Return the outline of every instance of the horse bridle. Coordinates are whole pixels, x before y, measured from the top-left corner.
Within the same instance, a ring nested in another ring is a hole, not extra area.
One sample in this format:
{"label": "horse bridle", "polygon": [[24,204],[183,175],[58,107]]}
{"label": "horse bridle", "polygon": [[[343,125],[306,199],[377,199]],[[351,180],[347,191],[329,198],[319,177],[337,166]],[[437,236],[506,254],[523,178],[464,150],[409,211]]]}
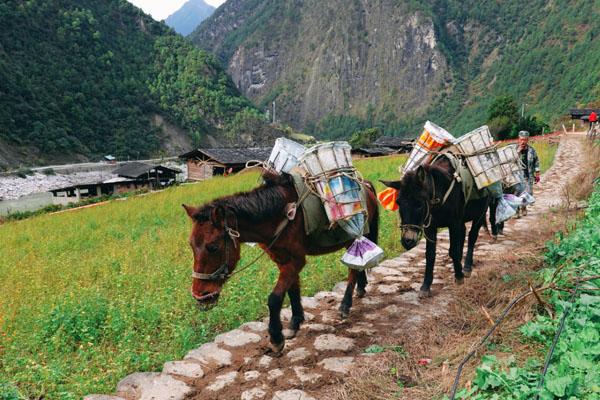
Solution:
{"label": "horse bridle", "polygon": [[224,228],[223,236],[224,244],[224,260],[221,264],[218,269],[213,272],[209,274],[195,272],[194,270],[192,273],[192,278],[194,278],[206,281],[218,281],[227,279],[230,275],[229,270],[229,258],[228,243],[227,236],[231,239],[234,245],[234,247],[237,246],[236,241],[240,236],[239,232],[229,227],[225,221]]}
{"label": "horse bridle", "polygon": [[[239,231],[231,228],[227,225],[227,221],[225,219],[224,230],[224,260],[218,269],[211,273],[210,274],[200,273],[193,271],[191,275],[194,278],[205,281],[219,281],[227,279],[233,275],[241,272],[251,266],[267,253],[262,251],[258,256],[245,266],[241,267],[236,271],[231,273],[229,271],[229,254],[227,242],[227,236],[231,239],[235,247],[237,247],[236,239],[239,239],[240,235]],[[286,207],[286,217],[276,228],[273,238],[266,248],[266,249],[270,249],[279,238],[290,221],[294,220],[297,208],[299,203],[293,202],[295,203],[289,203]]]}
{"label": "horse bridle", "polygon": [[442,199],[436,196],[435,182],[432,176],[428,174],[429,178],[431,179],[432,193],[432,197],[424,202],[427,208],[425,216],[421,225],[409,224],[399,224],[403,235],[405,230],[411,228],[418,231],[418,240],[420,240],[421,235],[425,236],[428,241],[433,241],[425,235],[425,230],[431,226],[432,218],[432,209],[443,206],[447,200],[455,185],[455,182],[460,181],[460,177],[455,171],[453,175],[452,181],[448,189]]}

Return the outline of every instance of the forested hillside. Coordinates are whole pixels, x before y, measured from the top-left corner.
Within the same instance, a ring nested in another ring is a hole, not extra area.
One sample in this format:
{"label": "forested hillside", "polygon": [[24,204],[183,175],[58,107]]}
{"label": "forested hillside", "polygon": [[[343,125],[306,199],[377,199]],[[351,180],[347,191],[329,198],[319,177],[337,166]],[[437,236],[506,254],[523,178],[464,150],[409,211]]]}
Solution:
{"label": "forested hillside", "polygon": [[600,94],[600,41],[597,34],[600,24],[593,6],[583,1],[556,1],[430,0],[419,2],[408,0],[343,1],[295,0],[230,0],[190,36],[195,43],[213,52],[227,67],[238,87],[258,104],[265,106],[276,100],[280,119],[299,128],[324,136],[347,136],[356,130],[378,125],[388,134],[413,135],[425,119],[434,119],[459,134],[486,121],[488,107],[497,96],[511,95],[520,106],[526,103],[525,112],[551,122],[577,104],[597,100]]}
{"label": "forested hillside", "polygon": [[[19,163],[36,163],[94,158],[109,153],[122,157],[145,157],[164,153],[165,142],[176,141],[192,144],[223,137],[224,133],[231,134],[248,119],[258,118],[251,103],[241,95],[213,56],[192,46],[162,23],[157,22],[124,0],[80,0],[76,2],[65,0],[0,1],[0,143],[0,165],[9,166]],[[166,120],[171,129],[158,126],[156,120]],[[186,137],[173,139],[173,134]]]}

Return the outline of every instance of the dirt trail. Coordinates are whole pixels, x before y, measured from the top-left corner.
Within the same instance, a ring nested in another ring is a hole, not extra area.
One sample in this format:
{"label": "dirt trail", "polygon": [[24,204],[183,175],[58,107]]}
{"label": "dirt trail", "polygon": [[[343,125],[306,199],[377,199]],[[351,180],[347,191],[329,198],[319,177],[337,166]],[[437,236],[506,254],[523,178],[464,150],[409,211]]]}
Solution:
{"label": "dirt trail", "polygon": [[[116,396],[90,395],[86,400],[151,399],[178,399],[307,400],[332,398],[332,387],[342,381],[352,368],[360,367],[362,359],[373,356],[363,352],[369,345],[385,343],[390,336],[414,336],[417,341],[419,329],[423,323],[445,312],[453,298],[448,288],[454,285],[452,264],[447,256],[449,241],[447,232],[438,233],[438,251],[431,299],[418,300],[418,291],[423,279],[425,247],[424,240],[415,248],[393,259],[386,260],[370,273],[367,297],[356,299],[349,318],[340,321],[337,310],[346,283],[337,284],[332,292],[321,292],[310,298],[303,298],[307,320],[296,338],[287,341],[282,357],[273,358],[265,354],[268,344],[267,326],[264,321],[245,324],[238,329],[219,335],[214,341],[189,352],[184,360],[166,363],[162,373],[139,373],[128,376],[119,383]],[[475,273],[485,267],[486,261],[510,252],[519,243],[515,240],[536,234],[536,221],[544,218],[551,208],[560,206],[564,185],[577,174],[582,152],[582,139],[567,136],[561,140],[553,166],[543,175],[540,184],[535,187],[536,203],[528,208],[528,216],[509,221],[498,241],[492,244],[489,236],[482,230],[475,252]],[[285,309],[282,314],[287,322],[292,311]],[[461,290],[469,291],[468,278]]]}

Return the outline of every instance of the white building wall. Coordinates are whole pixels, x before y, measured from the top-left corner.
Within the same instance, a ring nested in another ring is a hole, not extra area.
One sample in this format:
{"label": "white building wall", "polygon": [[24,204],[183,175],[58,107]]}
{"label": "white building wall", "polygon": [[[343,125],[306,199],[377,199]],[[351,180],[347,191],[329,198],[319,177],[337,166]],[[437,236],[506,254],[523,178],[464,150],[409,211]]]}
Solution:
{"label": "white building wall", "polygon": [[16,212],[35,211],[47,206],[54,204],[52,193],[46,192],[35,193],[21,197],[15,200],[8,200],[0,201],[0,216],[5,216]]}

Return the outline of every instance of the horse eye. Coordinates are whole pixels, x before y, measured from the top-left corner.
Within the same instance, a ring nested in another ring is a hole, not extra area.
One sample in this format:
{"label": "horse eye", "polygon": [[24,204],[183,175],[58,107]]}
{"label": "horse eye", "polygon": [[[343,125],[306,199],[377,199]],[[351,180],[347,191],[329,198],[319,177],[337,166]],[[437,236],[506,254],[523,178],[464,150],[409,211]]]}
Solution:
{"label": "horse eye", "polygon": [[206,245],[206,248],[209,253],[213,253],[217,251],[219,248],[220,247],[216,244],[212,243]]}

